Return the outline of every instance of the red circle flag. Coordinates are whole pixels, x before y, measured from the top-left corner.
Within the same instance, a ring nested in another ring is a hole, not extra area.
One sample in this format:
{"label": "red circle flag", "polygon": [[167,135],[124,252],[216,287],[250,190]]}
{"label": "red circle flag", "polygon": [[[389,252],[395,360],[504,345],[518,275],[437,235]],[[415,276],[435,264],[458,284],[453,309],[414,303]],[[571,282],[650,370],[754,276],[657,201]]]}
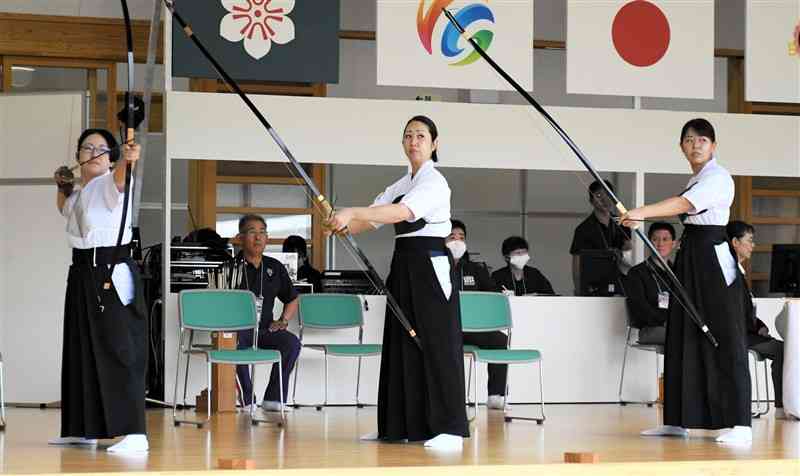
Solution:
{"label": "red circle flag", "polygon": [[655,64],[663,58],[667,51],[670,43],[670,27],[669,22],[662,10],[657,5],[645,0],[634,0],[620,8],[613,21],[612,30],[612,36],[614,47],[622,59],[632,65],[640,67],[647,67]]}

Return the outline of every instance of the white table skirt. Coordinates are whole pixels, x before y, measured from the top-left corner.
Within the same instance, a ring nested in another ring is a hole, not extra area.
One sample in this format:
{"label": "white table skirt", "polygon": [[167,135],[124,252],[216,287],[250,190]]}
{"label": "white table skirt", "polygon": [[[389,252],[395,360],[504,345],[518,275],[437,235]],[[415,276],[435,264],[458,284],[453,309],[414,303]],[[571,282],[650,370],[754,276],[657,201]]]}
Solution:
{"label": "white table skirt", "polygon": [[784,341],[783,393],[784,410],[788,414],[800,418],[800,299],[787,299],[783,310],[776,318],[775,325],[778,332]]}

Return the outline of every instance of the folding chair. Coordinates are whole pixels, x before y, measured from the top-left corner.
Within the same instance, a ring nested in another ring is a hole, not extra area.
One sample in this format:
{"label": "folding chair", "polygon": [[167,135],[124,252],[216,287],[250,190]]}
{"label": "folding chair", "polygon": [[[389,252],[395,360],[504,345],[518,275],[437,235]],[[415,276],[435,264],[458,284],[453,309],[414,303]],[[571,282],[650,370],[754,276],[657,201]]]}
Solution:
{"label": "folding chair", "polygon": [[[179,369],[181,353],[186,354],[186,372],[184,381],[183,404],[185,408],[188,383],[190,356],[195,355],[204,355],[206,359],[208,392],[207,405],[207,415],[204,421],[177,419],[177,402],[179,371],[176,369],[173,404],[173,421],[175,426],[185,423],[195,425],[199,428],[210,421],[212,388],[211,376],[213,364],[250,365],[251,381],[254,380],[255,365],[281,363],[280,351],[257,349],[259,318],[256,313],[255,297],[252,292],[245,290],[202,289],[181,291],[179,295],[179,308],[180,324],[178,340],[178,369]],[[254,333],[253,348],[234,350],[215,350],[208,345],[194,344],[194,331],[217,332],[243,331],[251,328]],[[254,404],[250,406],[250,418],[253,426],[269,420],[255,418]],[[282,400],[279,427],[286,423]],[[252,402],[256,402],[255,393],[255,382],[253,381],[253,389]],[[184,335],[189,334],[187,345],[184,346]],[[279,372],[279,381],[282,389],[283,375]],[[277,366],[281,373],[281,365]]]}
{"label": "folding chair", "polygon": [[626,337],[624,349],[623,360],[619,385],[618,398],[621,406],[625,406],[629,403],[638,404],[644,404],[651,408],[656,401],[628,401],[624,400],[622,394],[628,352],[628,348],[655,353],[656,381],[658,381],[659,373],[658,355],[664,355],[664,346],[653,344],[640,344],[636,341],[632,340],[634,327],[632,323],[630,307],[626,299]]}
{"label": "folding chair", "polygon": [[[748,349],[749,355],[753,357],[753,375],[755,379],[755,388],[757,407],[756,411],[751,414],[753,418],[759,418],[769,413],[771,406],[769,391],[769,379],[770,379],[767,361],[767,357],[766,357],[754,349]],[[762,403],[760,396],[760,382],[758,374],[758,367],[759,363],[763,363],[764,375],[765,380],[764,380],[766,396],[765,401],[765,410],[761,411]]]}
{"label": "folding chair", "polygon": [[[355,398],[357,407],[363,407],[359,400],[361,365],[363,357],[381,355],[382,346],[378,344],[363,344],[363,328],[364,320],[361,300],[357,295],[343,294],[301,294],[299,298],[299,307],[298,316],[300,328],[299,337],[302,347],[322,351],[324,355],[324,402],[315,406],[318,411],[328,404],[328,356],[358,358]],[[305,328],[328,330],[358,328],[358,336],[357,343],[351,344],[303,344],[304,332]],[[292,401],[296,407],[296,392],[299,376],[300,360],[297,361],[295,372]]]}
{"label": "folding chair", "polygon": [[[508,331],[508,346],[511,347],[512,331],[513,325],[508,297],[500,293],[469,291],[461,291],[460,296],[461,322],[463,332],[485,332],[503,330]],[[509,377],[506,382],[506,391],[503,410],[505,422],[509,422],[515,419],[536,421],[540,426],[545,420],[543,386],[542,353],[538,350],[532,349],[483,349],[473,346],[465,346],[464,350],[465,354],[472,354],[470,375],[474,375],[473,389],[475,402],[477,403],[478,363],[515,365],[522,364],[538,364],[541,417],[536,418],[512,416],[508,414],[508,402],[510,395]],[[476,411],[471,420],[477,416],[477,404]]]}

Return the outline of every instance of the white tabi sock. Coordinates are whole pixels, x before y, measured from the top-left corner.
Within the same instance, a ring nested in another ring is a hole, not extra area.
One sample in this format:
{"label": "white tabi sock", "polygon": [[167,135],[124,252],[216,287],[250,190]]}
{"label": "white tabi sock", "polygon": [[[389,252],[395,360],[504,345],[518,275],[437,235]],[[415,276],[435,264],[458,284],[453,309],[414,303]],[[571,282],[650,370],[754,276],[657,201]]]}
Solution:
{"label": "white tabi sock", "polygon": [[289,412],[293,410],[293,408],[286,405],[281,404],[281,402],[264,400],[261,404],[261,408],[265,411],[270,412],[280,412],[282,405],[285,412]]}
{"label": "white tabi sock", "polygon": [[684,437],[684,438],[689,436],[689,432],[684,428],[676,426],[667,425],[663,425],[658,427],[642,431],[640,434],[642,436],[663,436]]}
{"label": "white tabi sock", "polygon": [[379,438],[379,434],[376,430],[375,432],[371,432],[363,435],[359,438],[362,441],[377,441],[381,438]]}
{"label": "white tabi sock", "polygon": [[124,454],[147,453],[149,449],[148,441],[146,435],[142,434],[132,434],[126,436],[119,442],[108,448],[107,451],[111,453]]}
{"label": "white tabi sock", "polygon": [[89,439],[81,437],[59,437],[49,440],[48,443],[50,445],[96,445],[98,440],[94,439]]}
{"label": "white tabi sock", "polygon": [[461,436],[449,434],[440,434],[435,437],[425,442],[424,447],[430,449],[448,451],[461,451],[463,447],[463,437]]}
{"label": "white tabi sock", "polygon": [[797,417],[785,411],[784,408],[776,408],[775,415],[776,419],[794,421],[800,420]]}
{"label": "white tabi sock", "polygon": [[719,443],[746,444],[752,442],[752,431],[751,427],[745,426],[735,426],[733,429],[718,436],[715,440]]}

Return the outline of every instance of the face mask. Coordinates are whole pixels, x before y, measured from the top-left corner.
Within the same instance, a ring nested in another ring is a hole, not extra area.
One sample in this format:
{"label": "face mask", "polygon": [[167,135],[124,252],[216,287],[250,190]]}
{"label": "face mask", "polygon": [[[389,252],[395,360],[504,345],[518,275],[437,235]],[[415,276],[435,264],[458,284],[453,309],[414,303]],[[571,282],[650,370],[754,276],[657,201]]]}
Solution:
{"label": "face mask", "polygon": [[522,269],[528,262],[530,260],[530,256],[527,254],[523,255],[514,255],[509,258],[510,264],[518,269]]}
{"label": "face mask", "polygon": [[467,248],[465,242],[460,240],[452,240],[445,245],[450,249],[454,259],[460,259],[465,253]]}

